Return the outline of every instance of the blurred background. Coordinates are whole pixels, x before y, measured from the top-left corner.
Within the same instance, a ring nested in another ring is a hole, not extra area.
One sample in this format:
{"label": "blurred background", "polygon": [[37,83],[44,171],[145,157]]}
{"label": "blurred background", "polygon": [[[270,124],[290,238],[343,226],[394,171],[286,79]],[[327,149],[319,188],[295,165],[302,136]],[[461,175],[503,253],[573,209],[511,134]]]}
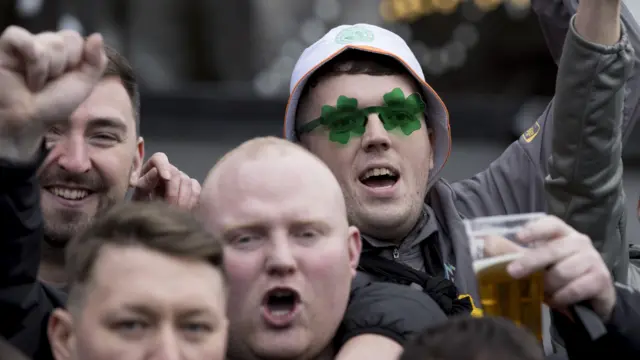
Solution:
{"label": "blurred background", "polygon": [[[452,156],[443,175],[450,180],[461,179],[481,170],[532,124],[551,98],[555,87],[556,66],[549,54],[528,0],[103,0],[0,0],[0,29],[12,24],[20,25],[34,32],[68,28],[84,33],[101,32],[109,44],[124,54],[133,64],[142,85],[142,133],[147,143],[147,155],[161,150],[182,170],[201,180],[212,165],[225,151],[251,137],[269,134],[279,136],[289,87],[289,77],[297,59],[303,50],[335,25],[364,22],[379,25],[394,31],[406,40],[422,64],[427,80],[441,95],[449,108],[454,142]],[[640,243],[640,230],[636,210],[640,188],[640,146],[637,128],[625,149],[625,184],[627,192],[630,239]]]}

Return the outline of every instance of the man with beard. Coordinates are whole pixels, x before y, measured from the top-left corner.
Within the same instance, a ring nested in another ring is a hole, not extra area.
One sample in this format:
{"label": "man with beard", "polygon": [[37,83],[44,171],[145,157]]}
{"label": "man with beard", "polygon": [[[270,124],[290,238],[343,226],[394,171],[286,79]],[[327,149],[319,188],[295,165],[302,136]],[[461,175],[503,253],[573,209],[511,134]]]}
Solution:
{"label": "man with beard", "polygon": [[[68,118],[52,124],[45,137],[49,153],[40,170],[41,204],[45,221],[45,239],[39,276],[43,281],[64,286],[64,274],[63,250],[70,238],[89,224],[93,218],[124,199],[128,189],[133,188],[132,200],[164,199],[171,203],[190,210],[199,197],[200,185],[170,164],[165,153],[155,153],[143,166],[144,152],[144,140],[139,134],[139,115],[140,101],[137,83],[132,68],[125,58],[109,47],[104,47],[108,61],[102,81],[98,83],[89,96]],[[57,34],[44,34],[40,36],[55,43]]]}
{"label": "man with beard", "polygon": [[[99,34],[84,39],[77,33],[66,31],[34,35],[20,28],[10,27],[0,37],[0,172],[4,184],[0,196],[0,217],[3,232],[0,244],[0,302],[3,319],[0,323],[0,333],[26,354],[39,359],[50,358],[50,351],[42,330],[43,322],[53,307],[64,306],[66,294],[38,281],[39,262],[43,263],[41,275],[45,281],[61,285],[66,282],[63,273],[63,247],[70,236],[82,229],[97,215],[119,200],[124,200],[127,189],[133,187],[135,200],[164,198],[171,203],[189,208],[195,204],[200,189],[198,184],[170,165],[163,154],[155,154],[143,166],[144,142],[138,135],[138,96],[134,78],[127,64],[112,51],[106,50]],[[39,168],[40,180],[31,176],[34,165]],[[41,198],[45,214],[46,232],[40,209]],[[46,237],[45,251],[39,251]],[[37,193],[33,191],[36,185],[42,190]]]}
{"label": "man with beard", "polygon": [[[426,82],[417,59],[399,36],[378,27],[364,24],[336,27],[304,52],[296,64],[291,81],[291,91],[285,119],[285,135],[290,140],[298,142],[322,159],[336,175],[345,195],[350,223],[362,230],[363,243],[360,270],[378,279],[382,262],[385,272],[412,269],[434,276],[453,280],[460,290],[478,301],[477,286],[462,218],[546,211],[545,179],[549,174],[552,181],[567,174],[572,175],[569,182],[556,182],[555,191],[570,185],[581,191],[581,198],[562,198],[573,208],[597,204],[609,217],[607,224],[595,224],[608,234],[617,229],[615,237],[591,237],[610,268],[614,269],[617,278],[624,279],[627,270],[626,261],[619,256],[626,251],[618,225],[623,217],[623,195],[620,185],[620,134],[628,132],[633,120],[621,124],[625,82],[630,73],[633,51],[620,24],[620,0],[582,0],[570,26],[559,68],[554,106],[550,106],[537,123],[485,170],[470,179],[450,184],[438,177],[451,149],[448,113],[443,102]],[[570,134],[568,138],[553,138],[553,133]],[[600,153],[597,162],[589,157]],[[557,146],[565,140],[568,146]]]}

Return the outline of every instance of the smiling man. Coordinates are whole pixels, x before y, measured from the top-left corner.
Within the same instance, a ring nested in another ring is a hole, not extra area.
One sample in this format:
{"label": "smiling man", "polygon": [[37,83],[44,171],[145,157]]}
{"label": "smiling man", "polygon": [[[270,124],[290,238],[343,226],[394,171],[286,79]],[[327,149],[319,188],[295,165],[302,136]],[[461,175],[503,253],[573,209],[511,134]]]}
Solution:
{"label": "smiling man", "polygon": [[0,36],[0,173],[4,182],[0,196],[0,218],[3,234],[0,244],[0,312],[4,315],[0,327],[0,334],[31,358],[44,359],[51,358],[50,348],[42,330],[44,320],[55,307],[65,306],[66,294],[58,289],[67,285],[64,269],[64,249],[68,240],[116,202],[124,201],[127,190],[132,188],[134,200],[162,199],[174,205],[191,208],[199,196],[199,184],[172,166],[163,153],[155,154],[143,165],[143,142],[138,133],[138,95],[133,73],[126,60],[104,45],[100,36],[96,34],[85,39],[73,31],[32,34],[21,28],[9,27]]}

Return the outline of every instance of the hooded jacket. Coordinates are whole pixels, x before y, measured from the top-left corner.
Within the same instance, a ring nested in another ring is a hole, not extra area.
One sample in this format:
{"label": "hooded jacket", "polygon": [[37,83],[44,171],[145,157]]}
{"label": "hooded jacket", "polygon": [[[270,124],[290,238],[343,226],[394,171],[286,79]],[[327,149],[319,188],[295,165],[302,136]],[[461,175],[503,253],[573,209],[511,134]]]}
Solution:
{"label": "hooded jacket", "polygon": [[[628,251],[624,236],[624,196],[622,188],[621,153],[621,134],[628,134],[637,118],[630,116],[630,94],[627,82],[634,79],[631,73],[634,60],[634,52],[624,25],[620,42],[611,46],[603,46],[587,42],[578,35],[570,17],[566,21],[566,38],[559,65],[555,97],[532,127],[506,149],[487,169],[467,180],[450,183],[438,176],[446,161],[451,147],[448,113],[441,99],[427,83],[420,69],[416,69],[412,57],[402,45],[403,41],[371,25],[359,24],[350,28],[342,26],[332,30],[304,52],[295,67],[285,122],[285,135],[289,140],[298,141],[295,126],[296,107],[303,87],[310,74],[345,49],[364,51],[395,57],[422,86],[427,105],[426,116],[428,127],[434,131],[434,168],[430,175],[423,215],[413,231],[398,246],[375,239],[375,234],[363,234],[364,252],[371,251],[383,257],[407,264],[436,276],[443,275],[454,282],[461,293],[470,295],[473,305],[479,305],[479,294],[463,220],[476,217],[549,211],[566,219],[579,219],[577,229],[589,235],[618,281],[625,281],[627,273]],[[334,37],[339,45],[327,45]],[[340,35],[349,31],[348,42]],[[376,37],[384,39],[376,46]]]}

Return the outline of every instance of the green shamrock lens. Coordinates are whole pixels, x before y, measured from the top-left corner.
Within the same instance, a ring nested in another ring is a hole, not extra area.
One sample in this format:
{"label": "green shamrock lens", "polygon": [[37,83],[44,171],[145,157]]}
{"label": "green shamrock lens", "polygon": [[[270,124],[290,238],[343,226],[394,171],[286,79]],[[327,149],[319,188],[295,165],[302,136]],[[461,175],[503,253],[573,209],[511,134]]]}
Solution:
{"label": "green shamrock lens", "polygon": [[375,106],[359,109],[357,99],[340,96],[335,107],[328,105],[322,107],[320,117],[298,128],[299,133],[308,133],[321,125],[329,130],[329,140],[343,144],[347,144],[351,136],[360,136],[364,134],[368,115],[372,113],[378,113],[387,132],[399,127],[406,136],[421,128],[420,114],[424,112],[426,107],[419,94],[415,93],[410,95],[406,98],[400,88],[396,88],[383,96],[384,106]]}

